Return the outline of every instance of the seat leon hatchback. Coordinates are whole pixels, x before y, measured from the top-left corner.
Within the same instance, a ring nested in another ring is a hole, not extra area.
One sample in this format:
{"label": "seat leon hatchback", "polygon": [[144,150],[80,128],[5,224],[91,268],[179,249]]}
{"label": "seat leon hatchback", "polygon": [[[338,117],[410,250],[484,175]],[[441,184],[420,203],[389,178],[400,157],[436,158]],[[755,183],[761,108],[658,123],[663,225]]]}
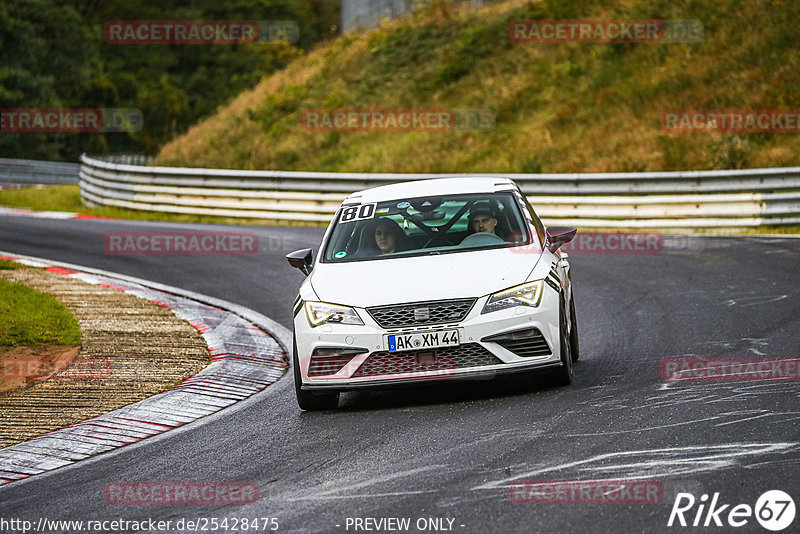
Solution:
{"label": "seat leon hatchback", "polygon": [[572,382],[573,363],[580,356],[568,257],[559,248],[574,237],[576,228],[544,226],[514,181],[500,177],[421,180],[382,186],[351,194],[344,200],[327,229],[315,259],[312,248],[295,251],[286,256],[290,264],[307,274],[293,307],[293,367],[298,404],[304,410],[335,409],[341,391],[401,385],[486,378],[525,371],[549,371],[557,383],[566,385]]}

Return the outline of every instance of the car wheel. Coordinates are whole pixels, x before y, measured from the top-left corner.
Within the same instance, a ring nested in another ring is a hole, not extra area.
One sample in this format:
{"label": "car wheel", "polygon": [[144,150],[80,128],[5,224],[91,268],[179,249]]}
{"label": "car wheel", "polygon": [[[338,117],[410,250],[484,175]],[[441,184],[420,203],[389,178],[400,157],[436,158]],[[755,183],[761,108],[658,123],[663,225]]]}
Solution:
{"label": "car wheel", "polygon": [[296,341],[293,344],[293,365],[295,388],[298,405],[303,410],[309,411],[330,410],[337,408],[339,398],[339,392],[331,393],[317,394],[302,390],[302,383],[297,352]]}
{"label": "car wheel", "polygon": [[571,297],[570,302],[570,321],[571,325],[570,338],[570,348],[573,362],[579,360],[579,346],[578,329],[575,310],[574,297]]}
{"label": "car wheel", "polygon": [[573,379],[573,358],[571,352],[571,345],[567,328],[566,312],[563,300],[562,298],[559,308],[559,333],[561,350],[560,351],[561,366],[554,373],[556,385],[566,386],[571,384]]}

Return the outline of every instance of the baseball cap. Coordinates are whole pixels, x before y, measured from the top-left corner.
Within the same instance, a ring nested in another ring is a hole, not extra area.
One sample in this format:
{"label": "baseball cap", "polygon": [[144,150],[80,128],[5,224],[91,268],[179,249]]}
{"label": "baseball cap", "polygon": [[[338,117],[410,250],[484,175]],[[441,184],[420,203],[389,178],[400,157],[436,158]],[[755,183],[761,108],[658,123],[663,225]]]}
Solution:
{"label": "baseball cap", "polygon": [[488,202],[476,202],[472,207],[469,214],[469,220],[471,220],[478,215],[487,215],[491,217],[496,218],[496,214]]}

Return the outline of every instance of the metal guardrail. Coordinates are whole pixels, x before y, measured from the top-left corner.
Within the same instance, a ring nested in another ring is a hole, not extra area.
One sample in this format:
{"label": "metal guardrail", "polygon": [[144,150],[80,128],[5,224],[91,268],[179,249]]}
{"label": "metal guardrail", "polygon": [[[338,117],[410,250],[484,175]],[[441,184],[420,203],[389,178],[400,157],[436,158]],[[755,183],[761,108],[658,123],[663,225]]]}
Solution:
{"label": "metal guardrail", "polygon": [[16,159],[0,158],[0,183],[21,185],[34,184],[78,184],[80,164],[43,161]]}
{"label": "metal guardrail", "polygon": [[96,158],[106,162],[111,163],[140,166],[149,166],[153,161],[155,157],[151,156],[138,154],[126,154],[122,154],[104,155]]}
{"label": "metal guardrail", "polygon": [[286,171],[245,171],[144,166],[118,162],[132,160],[91,157],[85,154],[81,158],[80,180],[81,194],[87,205],[114,206],[139,210],[322,223],[328,222],[344,197],[353,191],[391,183],[448,176],[504,176],[516,181],[546,223],[605,228],[688,228],[749,227],[765,225],[800,224],[800,167],[787,168],[711,171],[628,173],[554,174],[391,174],[333,173]]}

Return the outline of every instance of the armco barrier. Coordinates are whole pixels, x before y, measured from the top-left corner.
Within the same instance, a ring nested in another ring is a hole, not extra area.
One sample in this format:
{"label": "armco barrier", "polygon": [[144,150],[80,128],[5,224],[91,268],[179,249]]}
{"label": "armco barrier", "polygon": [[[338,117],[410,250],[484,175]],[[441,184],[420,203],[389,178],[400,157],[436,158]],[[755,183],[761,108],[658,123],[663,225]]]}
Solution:
{"label": "armco barrier", "polygon": [[87,205],[114,206],[141,210],[321,223],[328,222],[343,198],[350,192],[385,184],[450,176],[503,176],[516,181],[547,224],[564,224],[581,227],[618,228],[680,228],[749,227],[765,225],[800,224],[800,167],[766,169],[670,172],[566,174],[381,174],[280,171],[248,171],[142,166],[84,154],[81,158],[80,181],[81,195]]}
{"label": "armco barrier", "polygon": [[0,183],[23,185],[32,184],[78,184],[79,165],[74,163],[68,163],[30,160],[0,158]]}

